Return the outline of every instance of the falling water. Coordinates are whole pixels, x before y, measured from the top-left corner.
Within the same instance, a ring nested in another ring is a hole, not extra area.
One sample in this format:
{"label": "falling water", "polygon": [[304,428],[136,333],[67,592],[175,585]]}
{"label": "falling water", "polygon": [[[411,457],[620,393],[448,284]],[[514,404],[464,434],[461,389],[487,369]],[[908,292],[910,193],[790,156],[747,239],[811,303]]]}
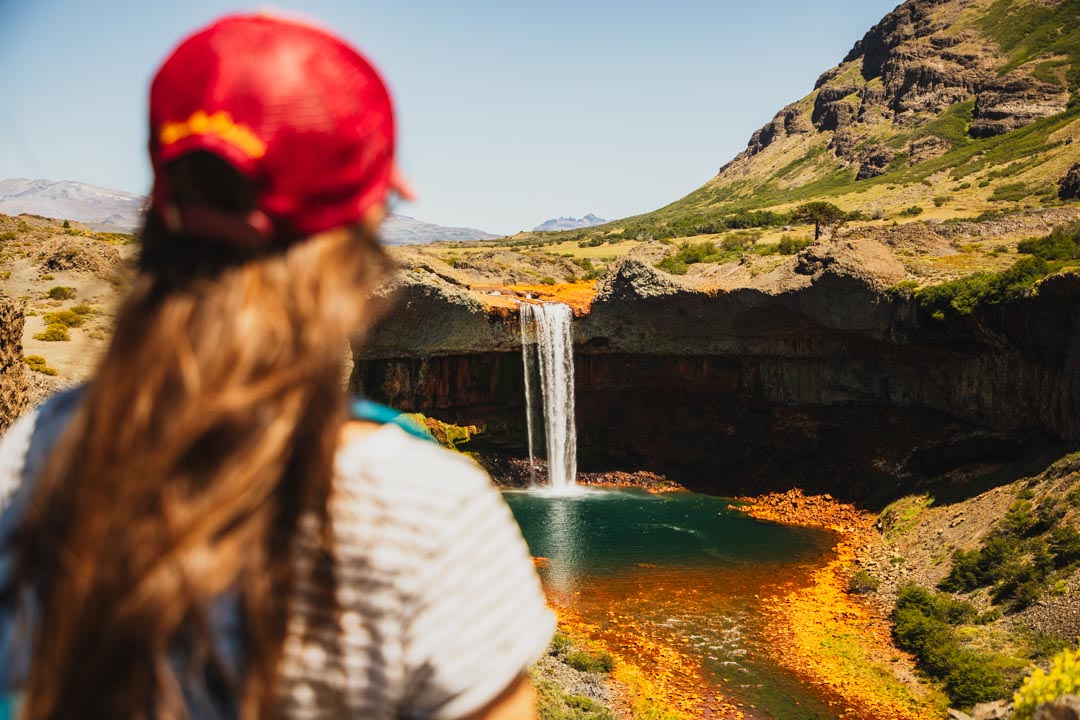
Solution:
{"label": "falling water", "polygon": [[570,306],[559,303],[521,304],[521,320],[529,443],[530,469],[534,467],[533,419],[535,390],[531,378],[538,364],[550,488],[556,491],[569,491],[576,486],[576,443],[573,354],[571,325],[573,316]]}

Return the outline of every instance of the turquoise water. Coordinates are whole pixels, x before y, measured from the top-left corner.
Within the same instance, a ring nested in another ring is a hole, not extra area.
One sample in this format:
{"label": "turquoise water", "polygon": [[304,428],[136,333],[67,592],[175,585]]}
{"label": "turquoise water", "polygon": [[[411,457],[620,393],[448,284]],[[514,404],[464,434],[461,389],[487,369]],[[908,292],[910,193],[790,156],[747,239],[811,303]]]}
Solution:
{"label": "turquoise water", "polygon": [[545,558],[538,569],[553,604],[571,608],[581,619],[597,627],[600,639],[631,655],[641,637],[677,650],[701,663],[705,697],[720,696],[743,705],[748,717],[796,720],[838,717],[827,702],[793,675],[771,662],[762,633],[761,602],[805,583],[810,572],[824,563],[835,537],[829,532],[760,522],[728,508],[731,500],[689,493],[652,494],[633,491],[598,490],[566,498],[512,490],[504,493],[534,556]]}

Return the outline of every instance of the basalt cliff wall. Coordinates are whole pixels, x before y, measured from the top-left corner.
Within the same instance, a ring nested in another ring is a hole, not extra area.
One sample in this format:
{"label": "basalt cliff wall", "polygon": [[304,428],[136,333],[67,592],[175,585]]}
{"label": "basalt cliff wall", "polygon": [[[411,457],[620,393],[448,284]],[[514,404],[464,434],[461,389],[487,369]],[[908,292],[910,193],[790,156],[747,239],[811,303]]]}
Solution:
{"label": "basalt cliff wall", "polygon": [[[632,258],[622,262],[599,283],[591,311],[575,321],[576,387],[580,453],[584,469],[645,469],[667,473],[696,489],[727,493],[798,486],[820,489],[867,502],[883,501],[918,476],[943,473],[968,463],[1013,458],[1031,444],[1080,441],[1080,277],[1066,273],[1045,279],[1034,295],[945,322],[924,316],[910,295],[889,289],[902,274],[871,241],[848,240],[811,248],[755,287],[703,292]],[[429,413],[444,420],[484,426],[507,453],[523,447],[524,393],[519,321],[516,312],[493,312],[466,290],[414,272],[398,280],[399,306],[356,350],[353,387],[397,407]]]}

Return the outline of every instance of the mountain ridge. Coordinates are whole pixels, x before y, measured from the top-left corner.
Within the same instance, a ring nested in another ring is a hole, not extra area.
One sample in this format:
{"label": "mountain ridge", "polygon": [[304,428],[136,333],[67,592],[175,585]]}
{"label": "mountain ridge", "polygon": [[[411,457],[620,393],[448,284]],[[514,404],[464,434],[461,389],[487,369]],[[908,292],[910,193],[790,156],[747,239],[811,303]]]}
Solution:
{"label": "mountain ridge", "polygon": [[605,224],[610,221],[599,217],[594,214],[590,213],[581,218],[567,217],[563,217],[553,218],[545,221],[533,228],[533,232],[540,232],[570,230]]}
{"label": "mountain ridge", "polygon": [[[148,197],[70,180],[54,181],[39,179],[13,178],[0,181],[0,212],[9,215],[27,214],[80,222],[97,231],[133,232],[140,226],[142,215],[148,205]],[[493,239],[500,236],[472,228],[446,227],[418,220],[410,216],[390,214],[382,227],[383,241],[389,245],[425,244],[445,240],[480,240]]]}

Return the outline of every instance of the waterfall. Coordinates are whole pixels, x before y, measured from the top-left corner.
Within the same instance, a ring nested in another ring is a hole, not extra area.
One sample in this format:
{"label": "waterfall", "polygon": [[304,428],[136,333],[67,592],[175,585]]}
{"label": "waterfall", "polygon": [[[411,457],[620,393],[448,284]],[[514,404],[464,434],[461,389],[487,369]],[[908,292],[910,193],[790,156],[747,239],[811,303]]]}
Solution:
{"label": "waterfall", "polygon": [[532,377],[538,366],[539,386],[546,442],[549,483],[552,490],[568,491],[576,487],[576,443],[573,352],[572,339],[572,311],[569,306],[559,303],[523,304],[521,306],[521,324],[527,411],[527,426],[531,474],[535,455],[534,440],[535,388]]}

